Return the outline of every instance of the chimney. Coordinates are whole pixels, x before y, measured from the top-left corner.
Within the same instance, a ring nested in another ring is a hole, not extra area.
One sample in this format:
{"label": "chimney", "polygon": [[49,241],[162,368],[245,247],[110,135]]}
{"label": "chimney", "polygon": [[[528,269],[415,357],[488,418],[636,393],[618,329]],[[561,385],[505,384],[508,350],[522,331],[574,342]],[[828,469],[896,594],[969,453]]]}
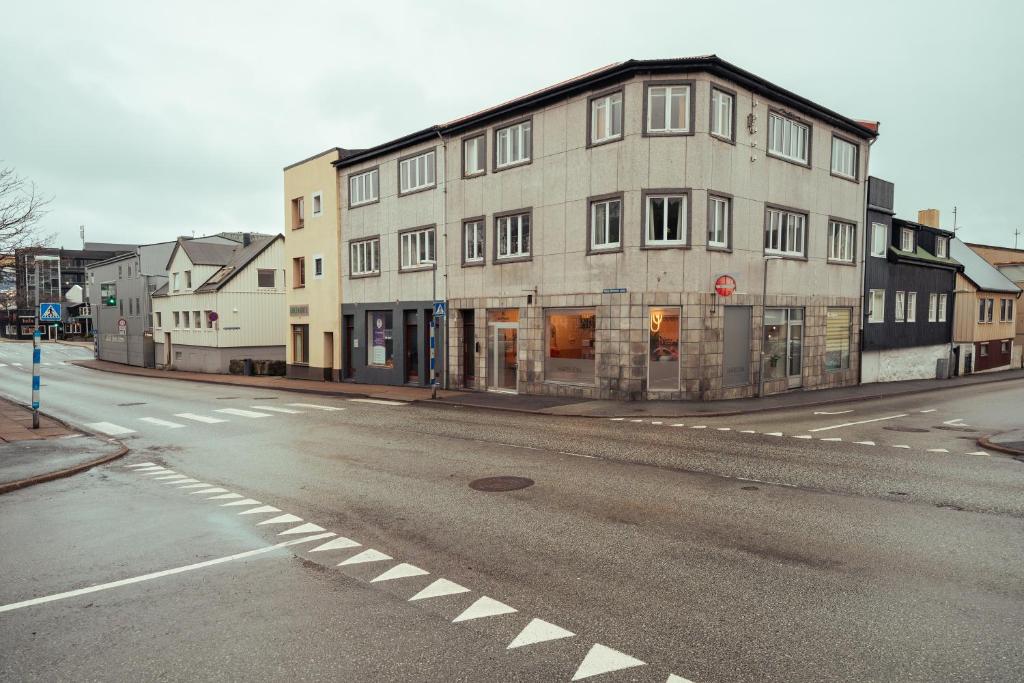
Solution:
{"label": "chimney", "polygon": [[935,228],[939,228],[939,209],[925,209],[923,210],[919,210],[918,215],[918,223]]}
{"label": "chimney", "polygon": [[242,241],[243,247],[248,247],[251,243],[251,233],[245,231],[242,235]]}

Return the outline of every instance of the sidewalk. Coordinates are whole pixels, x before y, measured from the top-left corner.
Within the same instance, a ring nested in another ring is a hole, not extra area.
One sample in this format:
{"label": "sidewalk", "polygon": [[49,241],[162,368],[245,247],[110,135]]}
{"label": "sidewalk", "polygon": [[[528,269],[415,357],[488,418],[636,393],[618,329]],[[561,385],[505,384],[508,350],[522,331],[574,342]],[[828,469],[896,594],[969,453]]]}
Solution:
{"label": "sidewalk", "polygon": [[98,360],[84,360],[71,363],[87,368],[129,375],[281,390],[329,396],[359,396],[390,400],[411,401],[549,415],[584,417],[703,417],[723,416],[860,400],[868,400],[998,382],[1024,380],[1024,369],[958,377],[946,380],[918,380],[813,391],[798,391],[766,397],[709,402],[689,401],[641,401],[631,402],[520,395],[488,392],[438,391],[437,401],[430,400],[430,390],[425,388],[295,380],[278,377],[250,377],[147,369]]}
{"label": "sidewalk", "polygon": [[2,493],[77,473],[121,456],[127,451],[121,444],[83,434],[48,416],[40,415],[40,429],[31,429],[32,413],[29,408],[0,398],[0,493]]}
{"label": "sidewalk", "polygon": [[990,436],[979,438],[978,443],[983,447],[988,448],[1019,457],[1017,459],[1024,459],[1024,429],[1018,429]]}

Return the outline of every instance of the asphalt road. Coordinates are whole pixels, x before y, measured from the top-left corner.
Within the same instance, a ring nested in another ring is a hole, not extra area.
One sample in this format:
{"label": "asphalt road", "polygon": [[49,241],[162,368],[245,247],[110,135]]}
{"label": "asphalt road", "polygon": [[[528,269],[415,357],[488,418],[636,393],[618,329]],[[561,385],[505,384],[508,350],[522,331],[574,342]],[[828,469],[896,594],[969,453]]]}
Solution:
{"label": "asphalt road", "polygon": [[[72,423],[121,438],[134,452],[122,462],[70,479],[0,496],[0,675],[9,680],[370,680],[462,681],[523,680],[666,681],[671,674],[693,681],[1024,680],[1024,463],[977,448],[973,435],[1020,425],[1024,381],[960,389],[894,400],[794,411],[697,421],[570,419],[418,405],[394,405],[106,374],[58,363],[89,352],[61,346],[44,372],[43,407]],[[28,373],[11,363],[24,349],[0,343],[0,393],[24,394]],[[524,476],[536,483],[513,492],[482,492],[469,486],[481,477]],[[194,565],[272,546],[290,538],[300,543],[214,564]],[[105,584],[180,568],[189,569],[122,585]],[[426,588],[463,591],[411,600]],[[98,584],[103,590],[65,597],[59,594]],[[451,623],[468,609],[487,615]],[[56,594],[52,602],[18,604]]]}

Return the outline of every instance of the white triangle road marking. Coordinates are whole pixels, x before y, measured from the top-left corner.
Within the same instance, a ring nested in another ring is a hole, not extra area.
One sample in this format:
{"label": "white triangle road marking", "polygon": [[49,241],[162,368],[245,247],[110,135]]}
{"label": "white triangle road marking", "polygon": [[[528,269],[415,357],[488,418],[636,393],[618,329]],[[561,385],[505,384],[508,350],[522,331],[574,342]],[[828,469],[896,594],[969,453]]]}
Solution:
{"label": "white triangle road marking", "polygon": [[408,599],[414,601],[470,592],[470,589],[464,587],[447,579],[441,578],[432,583],[415,595]]}
{"label": "white triangle road marking", "polygon": [[152,424],[168,428],[183,428],[185,425],[153,417],[143,417],[138,420]]}
{"label": "white triangle road marking", "polygon": [[346,537],[339,537],[310,550],[309,552],[314,552],[348,548],[357,547],[362,545]]}
{"label": "white triangle road marking", "polygon": [[191,490],[190,495],[204,494],[215,493],[226,493],[228,490],[221,487],[214,487],[200,490],[192,491]]}
{"label": "white triangle road marking", "polygon": [[983,455],[988,455],[990,454],[985,451],[977,451],[973,452],[970,452],[966,454],[969,455],[974,455],[978,456]]}
{"label": "white triangle road marking", "polygon": [[341,562],[336,566],[342,566],[387,560],[394,559],[390,556],[374,549],[368,549]]}
{"label": "white triangle road marking", "polygon": [[226,493],[218,495],[209,498],[209,500],[226,500],[239,499],[244,497],[240,494],[234,493]]}
{"label": "white triangle road marking", "polygon": [[264,505],[259,507],[243,511],[239,513],[239,515],[258,514],[280,512],[280,509],[269,505]]}
{"label": "white triangle road marking", "polygon": [[136,430],[131,429],[109,422],[96,422],[92,423],[86,423],[86,426],[95,431],[101,432],[111,436],[115,436],[127,434],[136,433]]}
{"label": "white triangle road marking", "polygon": [[601,674],[633,667],[646,665],[646,663],[623,653],[600,644],[594,644],[575,673],[571,680],[575,681]]}
{"label": "white triangle road marking", "polygon": [[312,523],[306,523],[279,533],[279,535],[286,535],[321,532],[326,530],[324,528]]}
{"label": "white triangle road marking", "polygon": [[242,500],[236,500],[223,504],[222,507],[235,506],[257,505],[261,505],[260,502],[253,499],[246,498]]}
{"label": "white triangle road marking", "polygon": [[300,414],[304,411],[289,409],[291,408],[285,408],[278,406],[261,405],[259,406],[249,406],[253,409],[288,414]]}
{"label": "white triangle road marking", "polygon": [[262,413],[253,411],[234,408],[225,408],[223,409],[216,409],[215,412],[217,412],[235,416],[250,418],[261,418],[272,417],[266,413]]}
{"label": "white triangle road marking", "polygon": [[386,581],[417,576],[428,575],[429,572],[411,564],[405,563],[400,563],[371,580],[371,583],[381,582]]}
{"label": "white triangle road marking", "polygon": [[468,608],[459,615],[453,619],[452,623],[457,623],[465,621],[511,613],[517,612],[516,609],[487,596],[482,596]]}
{"label": "white triangle road marking", "polygon": [[534,618],[529,623],[507,647],[507,650],[543,642],[575,636],[574,633],[563,628],[545,621],[538,618]]}
{"label": "white triangle road marking", "polygon": [[156,463],[148,462],[141,463],[135,463],[123,466],[129,468],[137,468],[154,466]]}
{"label": "white triangle road marking", "polygon": [[285,513],[276,517],[259,522],[258,525],[277,524],[299,522],[303,522],[302,518],[289,513]]}
{"label": "white triangle road marking", "polygon": [[665,683],[694,683],[689,680],[674,674],[670,674]]}
{"label": "white triangle road marking", "polygon": [[342,411],[346,409],[342,407],[338,407],[304,403],[290,403],[286,405],[294,407],[315,409],[325,411]]}
{"label": "white triangle road marking", "polygon": [[218,418],[201,415],[193,413],[179,413],[174,416],[207,424],[214,424],[227,422],[227,420]]}

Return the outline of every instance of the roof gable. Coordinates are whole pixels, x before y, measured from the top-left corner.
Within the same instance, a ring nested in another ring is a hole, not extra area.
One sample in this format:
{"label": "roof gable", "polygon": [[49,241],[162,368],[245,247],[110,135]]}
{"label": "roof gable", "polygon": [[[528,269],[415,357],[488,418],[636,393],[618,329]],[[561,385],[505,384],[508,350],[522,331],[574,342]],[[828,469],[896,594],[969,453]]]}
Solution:
{"label": "roof gable", "polygon": [[963,275],[979,290],[1012,293],[1020,293],[1021,289],[996,268],[989,263],[958,238],[950,240],[950,255],[964,265]]}

